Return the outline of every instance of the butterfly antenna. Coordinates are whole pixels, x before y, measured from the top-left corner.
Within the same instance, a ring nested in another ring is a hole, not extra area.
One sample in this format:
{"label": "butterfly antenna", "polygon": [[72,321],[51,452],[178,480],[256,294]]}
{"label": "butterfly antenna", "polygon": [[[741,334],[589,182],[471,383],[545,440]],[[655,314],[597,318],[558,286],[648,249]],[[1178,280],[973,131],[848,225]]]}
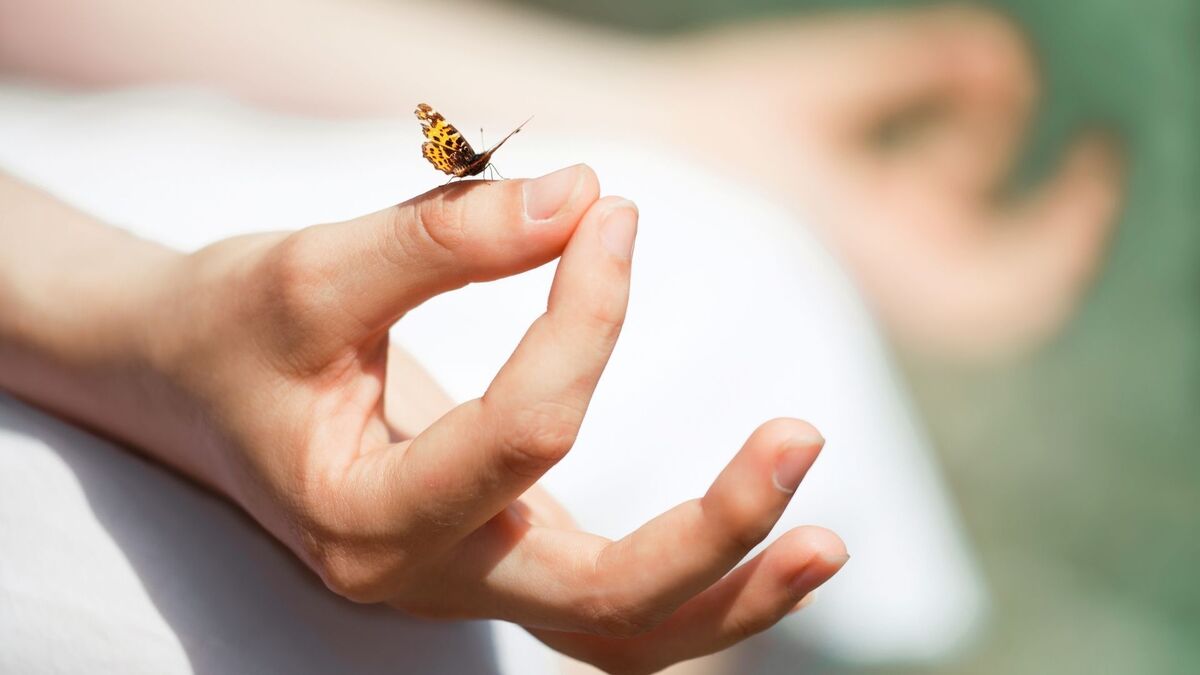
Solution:
{"label": "butterfly antenna", "polygon": [[527,123],[533,119],[533,116],[532,116],[523,122],[494,146],[485,152],[484,155],[488,157],[498,149],[510,138],[521,130]]}

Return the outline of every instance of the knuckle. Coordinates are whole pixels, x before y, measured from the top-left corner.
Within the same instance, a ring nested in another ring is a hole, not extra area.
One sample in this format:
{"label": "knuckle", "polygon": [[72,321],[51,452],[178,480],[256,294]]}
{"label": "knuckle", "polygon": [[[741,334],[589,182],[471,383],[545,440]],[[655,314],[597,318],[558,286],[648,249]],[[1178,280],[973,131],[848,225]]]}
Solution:
{"label": "knuckle", "polygon": [[403,552],[373,537],[348,537],[340,533],[332,537],[325,535],[317,546],[306,546],[307,561],[330,591],[356,603],[377,603],[405,596],[421,572],[411,566]]}
{"label": "knuckle", "polygon": [[582,412],[568,405],[552,402],[543,402],[520,413],[511,421],[512,429],[503,454],[509,469],[516,474],[528,477],[539,476],[563,458],[574,445],[582,418]]}
{"label": "knuckle", "polygon": [[[351,601],[362,603],[374,603],[389,599],[402,589],[404,580],[411,576],[412,571],[402,548],[394,545],[394,538],[383,532],[367,531],[353,526],[344,515],[325,507],[302,508],[303,515],[297,519],[295,526],[301,546],[300,554],[305,561],[318,575],[329,590]],[[335,499],[320,503],[336,503]]]}
{"label": "knuckle", "polygon": [[328,280],[325,258],[308,230],[301,230],[285,238],[275,246],[265,260],[264,271],[266,278],[264,286],[271,297],[272,305],[284,313],[285,317],[294,321],[302,321],[311,316],[314,310],[327,300],[332,289]]}
{"label": "knuckle", "polygon": [[317,560],[316,570],[326,587],[336,594],[354,602],[363,603],[373,603],[385,600],[388,596],[383,592],[385,575],[381,574],[379,568],[362,559],[351,550],[347,550],[341,547],[324,547],[323,552]]}
{"label": "knuckle", "polygon": [[772,616],[762,614],[744,615],[735,614],[727,618],[725,626],[725,632],[736,641],[740,642],[769,628],[775,622]]}
{"label": "knuckle", "polygon": [[706,520],[711,519],[717,525],[712,530],[720,535],[730,550],[749,550],[760,543],[770,533],[775,521],[764,513],[760,499],[755,495],[738,492],[721,494],[719,499],[708,496],[701,501],[705,512]]}
{"label": "knuckle", "polygon": [[641,635],[653,629],[660,623],[654,614],[631,607],[602,603],[596,608],[591,625],[592,633],[604,637],[628,639]]}
{"label": "knuckle", "polygon": [[[641,601],[609,591],[605,591],[596,594],[586,605],[590,607],[588,629],[596,635],[614,638],[630,638],[645,634],[662,624],[670,612],[665,612],[651,603]],[[593,584],[602,587],[604,584]]]}
{"label": "knuckle", "polygon": [[445,193],[439,193],[432,197],[404,204],[398,207],[393,229],[397,239],[411,246],[414,236],[427,246],[432,243],[434,248],[453,253],[461,248],[466,240],[462,200],[448,197]]}
{"label": "knuckle", "polygon": [[616,342],[622,329],[625,317],[624,304],[613,301],[598,304],[590,309],[587,313],[589,332],[600,338],[603,344],[610,345]]}

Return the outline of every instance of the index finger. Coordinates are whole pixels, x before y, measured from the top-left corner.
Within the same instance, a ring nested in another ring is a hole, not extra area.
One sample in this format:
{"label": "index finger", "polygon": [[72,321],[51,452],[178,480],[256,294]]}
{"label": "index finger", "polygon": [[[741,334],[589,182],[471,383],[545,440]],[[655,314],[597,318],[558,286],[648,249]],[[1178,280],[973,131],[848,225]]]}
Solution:
{"label": "index finger", "polygon": [[586,213],[564,252],[551,289],[547,311],[536,320],[484,395],[455,408],[406,445],[389,449],[392,486],[384,491],[387,511],[421,533],[423,545],[453,542],[480,527],[521,495],[571,448],[597,383],[610,356],[624,320],[628,298],[632,249],[637,225],[637,208],[627,200],[605,197]]}

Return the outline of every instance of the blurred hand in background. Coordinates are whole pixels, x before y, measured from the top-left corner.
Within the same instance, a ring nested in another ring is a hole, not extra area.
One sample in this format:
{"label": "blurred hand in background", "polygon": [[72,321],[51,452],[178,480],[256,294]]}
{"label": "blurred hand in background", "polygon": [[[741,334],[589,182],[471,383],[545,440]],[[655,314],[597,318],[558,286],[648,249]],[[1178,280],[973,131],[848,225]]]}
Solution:
{"label": "blurred hand in background", "polygon": [[1121,195],[1120,164],[1108,142],[1091,135],[1079,139],[1056,174],[1023,195],[1005,195],[1005,186],[1039,90],[1031,50],[1012,23],[983,10],[954,7],[835,15],[736,27],[660,40],[619,34],[494,4],[268,0],[248,6],[231,0],[170,0],[150,6],[129,0],[107,2],[0,0],[0,69],[73,85],[112,86],[147,83],[191,83],[218,88],[262,105],[308,114],[409,116],[416,100],[433,100],[453,119],[455,110],[508,119],[536,112],[539,125],[586,133],[620,133],[670,144],[746,181],[766,188],[817,226],[841,255],[892,334],[908,345],[939,356],[993,359],[1032,347],[1064,325],[1099,265]]}
{"label": "blurred hand in background", "polygon": [[945,357],[997,358],[1031,347],[1063,326],[1098,268],[1119,204],[1121,164],[1108,138],[1092,132],[1077,140],[1053,177],[1019,195],[1003,194],[1038,96],[1038,79],[1031,50],[1014,24],[987,10],[951,6],[911,11],[882,11],[739,27],[688,39],[679,48],[684,92],[674,96],[684,124],[676,137],[741,174],[763,182],[813,220],[841,254],[893,335],[917,350]]}
{"label": "blurred hand in background", "polygon": [[0,67],[77,84],[107,85],[162,81],[210,84],[264,104],[307,113],[408,115],[417,99],[436,101],[444,109],[512,117],[513,98],[538,116],[540,126],[634,134],[650,140],[667,139],[747,181],[761,184],[810,218],[840,253],[893,336],[912,348],[943,357],[992,359],[1028,349],[1059,330],[1099,266],[1121,198],[1121,163],[1105,138],[1089,133],[1072,146],[1055,175],[1021,194],[1000,198],[1038,96],[1038,79],[1030,47],[1013,24],[990,10],[961,6],[848,13],[747,25],[667,39],[633,37],[497,4],[270,0],[250,6],[231,0],[204,3],[176,0],[148,7],[130,0],[24,2],[0,2]]}

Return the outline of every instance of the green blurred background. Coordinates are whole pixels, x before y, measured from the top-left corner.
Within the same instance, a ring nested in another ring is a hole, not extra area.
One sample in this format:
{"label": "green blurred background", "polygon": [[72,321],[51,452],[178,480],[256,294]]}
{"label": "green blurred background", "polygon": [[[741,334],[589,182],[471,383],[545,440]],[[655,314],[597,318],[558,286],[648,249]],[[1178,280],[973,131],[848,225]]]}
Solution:
{"label": "green blurred background", "polygon": [[[998,0],[990,4],[1018,20],[1032,37],[1043,67],[1046,95],[1030,141],[1024,173],[1035,175],[1050,166],[1075,131],[1100,121],[1125,137],[1130,165],[1128,201],[1106,268],[1072,325],[1052,344],[1019,365],[986,371],[957,369],[901,355],[988,579],[995,608],[983,641],[940,668],[911,670],[886,667],[877,672],[1014,673],[1200,673],[1200,334],[1200,0],[1077,0]],[[610,0],[600,3],[571,0],[530,0],[541,7],[634,30],[666,33],[754,17],[899,3],[796,0]],[[807,672],[856,672],[834,664],[811,664]],[[762,664],[769,673],[782,663]]]}

